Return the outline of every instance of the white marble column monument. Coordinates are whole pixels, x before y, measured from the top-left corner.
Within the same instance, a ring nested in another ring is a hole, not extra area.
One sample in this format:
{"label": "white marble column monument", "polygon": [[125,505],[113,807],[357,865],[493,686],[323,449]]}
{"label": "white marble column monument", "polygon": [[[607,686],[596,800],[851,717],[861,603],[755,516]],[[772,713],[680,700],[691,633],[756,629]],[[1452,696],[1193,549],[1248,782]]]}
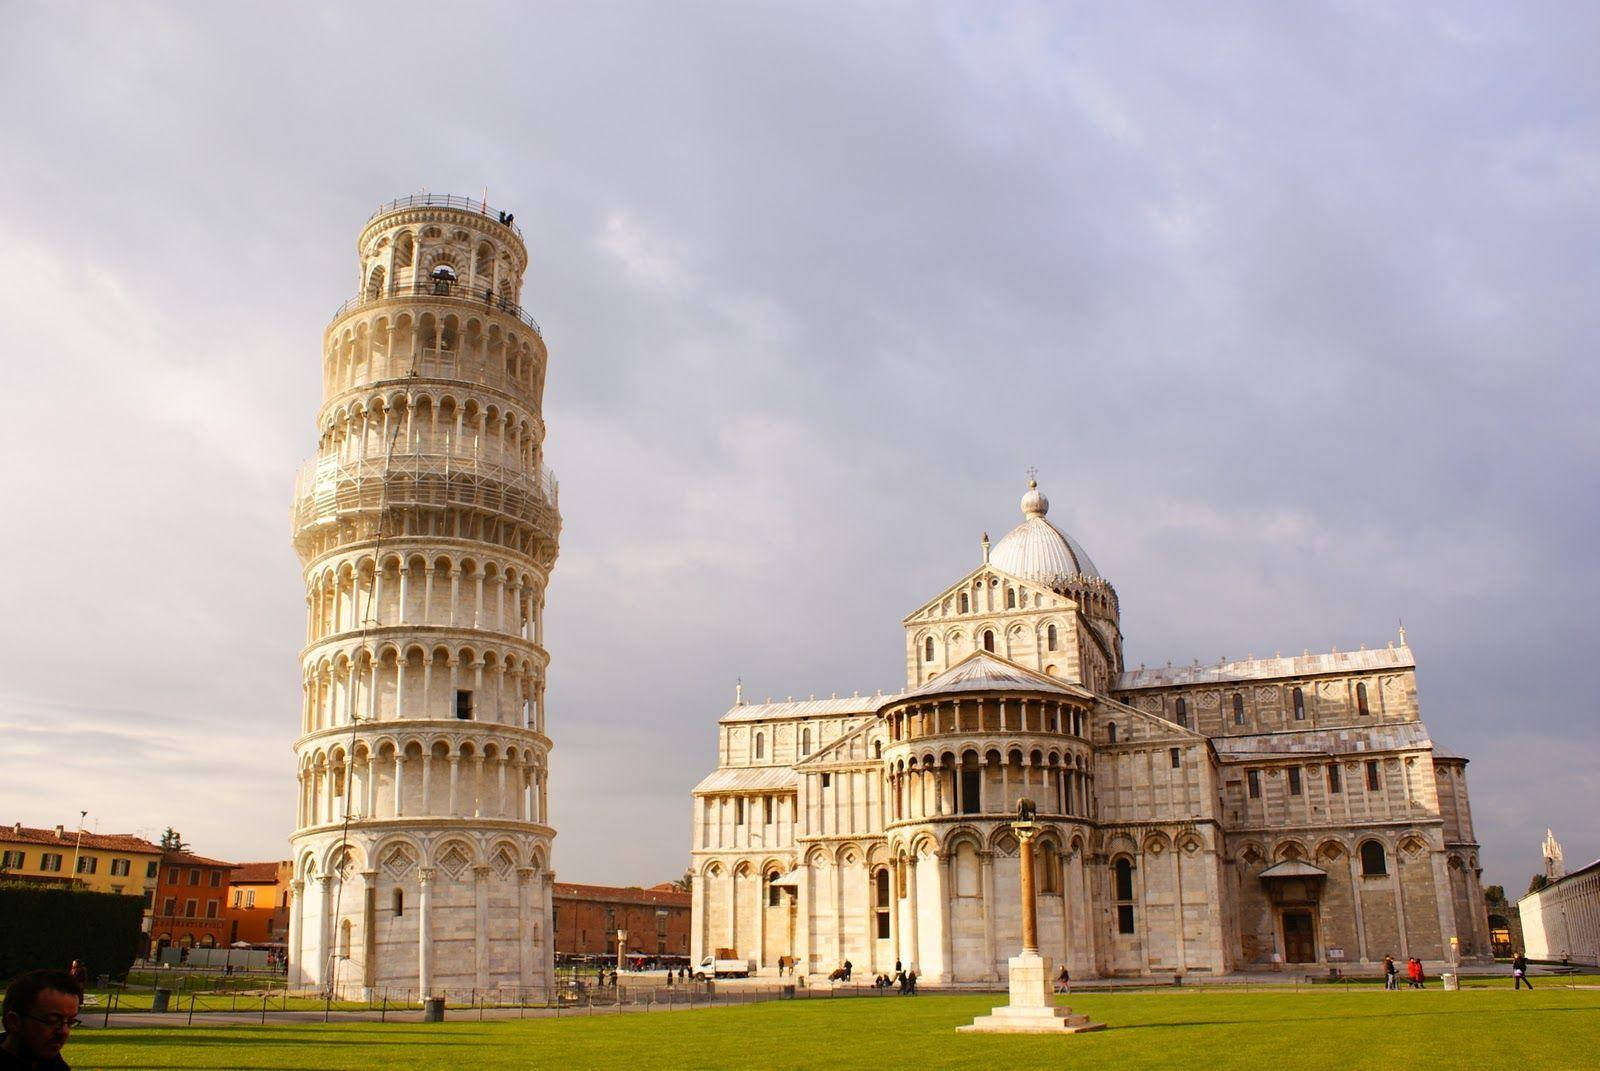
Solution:
{"label": "white marble column monument", "polygon": [[1068,1034],[1104,1029],[1104,1024],[1090,1022],[1086,1016],[1072,1014],[1070,1008],[1055,1006],[1052,985],[1052,961],[1038,952],[1037,915],[1034,886],[1034,857],[1032,841],[1038,830],[1033,802],[1026,798],[1019,802],[1018,819],[1011,827],[1020,840],[1020,882],[1023,936],[1023,947],[1019,955],[1009,959],[1009,1004],[993,1009],[990,1015],[977,1017],[972,1024],[958,1028],[959,1032]]}

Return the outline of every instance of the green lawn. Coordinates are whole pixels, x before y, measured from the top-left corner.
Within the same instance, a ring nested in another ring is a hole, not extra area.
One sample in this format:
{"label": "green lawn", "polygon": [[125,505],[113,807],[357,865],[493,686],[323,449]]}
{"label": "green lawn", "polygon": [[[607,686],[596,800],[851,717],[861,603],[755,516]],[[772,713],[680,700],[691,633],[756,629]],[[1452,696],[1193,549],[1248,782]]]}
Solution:
{"label": "green lawn", "polygon": [[1211,990],[1076,996],[1072,1006],[1112,1027],[1104,1033],[1058,1038],[961,1035],[953,1031],[996,1002],[988,996],[923,996],[780,1002],[699,1011],[498,1022],[455,1021],[442,1024],[354,1024],[80,1030],[64,1054],[75,1068],[360,1069],[603,1067],[635,1071],[735,1068],[745,1071],[839,1068],[1195,1068],[1207,1071],[1334,1071],[1564,1069],[1600,1066],[1600,991],[1543,989],[1531,993],[1499,988],[1457,992],[1301,991],[1239,993]]}

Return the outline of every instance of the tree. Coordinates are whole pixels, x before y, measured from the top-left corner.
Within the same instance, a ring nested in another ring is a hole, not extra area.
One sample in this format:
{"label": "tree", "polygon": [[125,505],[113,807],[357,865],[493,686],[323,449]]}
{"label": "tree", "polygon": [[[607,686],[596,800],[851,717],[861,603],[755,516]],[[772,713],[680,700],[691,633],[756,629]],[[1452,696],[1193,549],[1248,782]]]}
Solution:
{"label": "tree", "polygon": [[1544,873],[1537,873],[1531,878],[1528,888],[1529,894],[1535,893],[1547,887],[1550,883],[1549,879]]}
{"label": "tree", "polygon": [[1489,885],[1484,891],[1486,901],[1492,903],[1502,903],[1506,901],[1505,891],[1503,885]]}
{"label": "tree", "polygon": [[692,891],[693,884],[692,877],[692,870],[686,870],[681,877],[672,882],[673,886],[682,891],[687,892]]}
{"label": "tree", "polygon": [[181,835],[171,827],[167,827],[161,836],[160,845],[163,851],[188,851],[190,845],[182,840]]}

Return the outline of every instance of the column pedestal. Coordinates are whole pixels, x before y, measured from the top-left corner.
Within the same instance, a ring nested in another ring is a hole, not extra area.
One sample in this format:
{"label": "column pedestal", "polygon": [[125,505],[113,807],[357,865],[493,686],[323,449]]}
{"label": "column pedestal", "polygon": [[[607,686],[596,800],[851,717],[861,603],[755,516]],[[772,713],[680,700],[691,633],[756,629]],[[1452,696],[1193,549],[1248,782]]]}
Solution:
{"label": "column pedestal", "polygon": [[1090,1021],[1087,1016],[1073,1014],[1069,1008],[1055,1005],[1053,1000],[1051,959],[1027,951],[1009,960],[1010,976],[1010,1004],[994,1008],[990,1015],[977,1017],[972,1024],[958,1028],[958,1032],[1069,1034],[1102,1030],[1106,1025]]}

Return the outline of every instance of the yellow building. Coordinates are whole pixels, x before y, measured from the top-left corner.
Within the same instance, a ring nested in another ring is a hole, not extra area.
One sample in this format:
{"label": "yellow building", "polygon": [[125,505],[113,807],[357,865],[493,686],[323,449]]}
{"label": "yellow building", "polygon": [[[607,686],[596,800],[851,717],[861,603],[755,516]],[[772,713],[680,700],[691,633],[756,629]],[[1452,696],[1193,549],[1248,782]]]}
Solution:
{"label": "yellow building", "polygon": [[17,823],[9,827],[0,826],[0,877],[49,884],[78,884],[91,891],[140,896],[149,911],[153,904],[162,850],[157,844],[128,834],[101,834],[67,829],[60,824],[52,829],[29,828]]}

